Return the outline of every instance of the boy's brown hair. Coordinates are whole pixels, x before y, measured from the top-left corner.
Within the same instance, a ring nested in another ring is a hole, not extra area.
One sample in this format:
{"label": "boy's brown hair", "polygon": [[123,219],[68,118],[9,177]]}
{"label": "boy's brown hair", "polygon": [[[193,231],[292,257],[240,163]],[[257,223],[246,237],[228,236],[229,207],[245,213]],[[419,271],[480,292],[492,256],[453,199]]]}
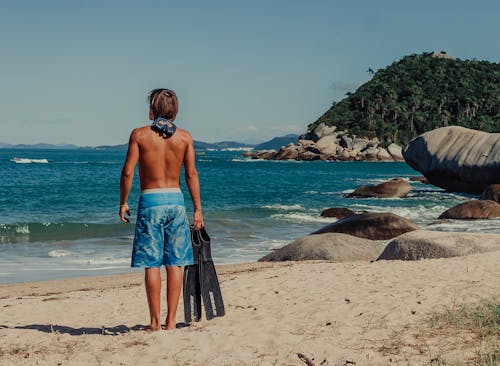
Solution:
{"label": "boy's brown hair", "polygon": [[178,113],[178,100],[175,92],[169,89],[165,89],[155,89],[150,92],[148,97],[150,110],[152,113],[154,119],[159,118],[164,118],[173,121]]}

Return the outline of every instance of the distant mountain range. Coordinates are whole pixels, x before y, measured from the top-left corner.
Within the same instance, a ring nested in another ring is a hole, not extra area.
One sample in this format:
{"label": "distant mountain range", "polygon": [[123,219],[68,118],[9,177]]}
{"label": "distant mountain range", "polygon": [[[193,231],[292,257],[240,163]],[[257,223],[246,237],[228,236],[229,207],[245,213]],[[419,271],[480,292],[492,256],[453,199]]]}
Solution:
{"label": "distant mountain range", "polygon": [[[278,150],[282,146],[288,145],[288,143],[297,141],[298,135],[285,135],[287,136],[277,137],[256,146],[239,142],[231,141],[225,141],[210,143],[194,140],[194,146],[195,150],[216,150],[239,149],[256,149],[260,150],[269,149],[273,149]],[[30,144],[9,144],[0,142],[0,149],[75,149],[96,150],[119,151],[126,150],[128,145],[129,144],[111,145],[105,145],[93,147],[89,146],[82,147],[70,144],[48,144],[44,143]]]}
{"label": "distant mountain range", "polygon": [[299,135],[293,134],[289,134],[284,136],[278,137],[276,137],[270,140],[257,145],[252,149],[257,150],[274,150],[278,151],[281,147],[286,146],[291,143],[296,143],[299,137]]}
{"label": "distant mountain range", "polygon": [[79,149],[80,147],[70,144],[49,144],[45,143],[29,144],[13,144],[1,143],[0,141],[0,148],[7,149]]}

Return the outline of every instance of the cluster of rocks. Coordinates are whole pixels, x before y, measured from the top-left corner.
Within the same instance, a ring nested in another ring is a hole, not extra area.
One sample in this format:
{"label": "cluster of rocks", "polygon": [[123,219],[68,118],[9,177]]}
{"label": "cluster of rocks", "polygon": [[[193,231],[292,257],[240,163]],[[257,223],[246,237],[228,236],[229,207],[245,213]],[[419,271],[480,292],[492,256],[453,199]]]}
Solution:
{"label": "cluster of rocks", "polygon": [[307,161],[318,160],[349,161],[404,161],[401,147],[395,144],[391,144],[386,148],[380,146],[380,141],[376,138],[370,139],[353,135],[349,135],[347,131],[336,131],[336,126],[328,126],[321,122],[314,130],[300,136],[296,144],[292,143],[278,151],[272,150],[250,151],[242,155],[255,159],[276,160],[303,160]]}
{"label": "cluster of rocks", "polygon": [[[391,213],[366,213],[355,214],[324,227],[308,236],[300,238],[285,246],[263,257],[259,261],[329,260],[342,262],[364,260],[417,260],[427,258],[444,258],[500,250],[500,234],[445,232],[422,230],[410,221]],[[379,241],[388,239],[392,239],[388,244]]]}
{"label": "cluster of rocks", "polygon": [[[391,213],[356,213],[346,208],[327,208],[320,215],[326,217],[336,217],[338,220],[263,257],[259,261],[321,260],[343,261],[392,259],[413,260],[425,258],[439,258],[465,255],[495,250],[500,250],[500,234],[435,232],[421,229],[410,220]],[[479,200],[473,200],[454,206],[441,214],[438,219],[490,219],[500,217],[500,184],[494,184],[486,187]],[[378,185],[361,187],[346,196],[355,198],[388,197],[405,197],[412,188],[404,179],[393,179]],[[387,245],[379,241],[392,239]]]}
{"label": "cluster of rocks", "polygon": [[[282,148],[279,152],[273,151],[252,152],[247,155],[257,159],[342,160],[400,161],[404,160],[413,168],[425,176],[413,180],[436,185],[450,191],[481,193],[481,197],[452,207],[441,214],[438,219],[491,219],[500,217],[500,133],[487,133],[454,126],[440,128],[423,134],[411,141],[402,153],[398,146],[392,144],[386,149],[381,148],[377,139],[370,140],[347,135],[346,131],[336,132],[336,128],[320,124],[315,129],[300,137],[298,143]],[[346,208],[330,208],[322,211],[322,216],[335,217],[339,220],[323,227],[309,235],[263,257],[260,261],[275,261],[317,259],[341,261],[394,259],[411,260],[458,256],[495,250],[500,250],[500,234],[465,233],[459,232],[441,232],[422,230],[409,220],[391,213],[356,213]],[[376,198],[405,197],[411,190],[410,184],[403,179],[394,179],[378,185],[360,187],[346,196],[352,198]],[[386,246],[378,240],[391,240]]]}

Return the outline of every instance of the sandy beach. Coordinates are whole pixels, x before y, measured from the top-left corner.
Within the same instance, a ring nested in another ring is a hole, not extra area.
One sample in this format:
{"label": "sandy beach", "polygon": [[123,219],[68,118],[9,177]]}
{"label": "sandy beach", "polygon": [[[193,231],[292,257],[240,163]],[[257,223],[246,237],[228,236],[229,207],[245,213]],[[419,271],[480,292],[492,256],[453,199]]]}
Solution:
{"label": "sandy beach", "polygon": [[500,293],[500,251],[464,257],[407,262],[393,261],[339,263],[319,262],[254,263],[217,267],[228,314],[224,317],[183,326],[182,303],[178,315],[178,330],[149,333],[137,329],[148,322],[147,307],[141,275],[124,275],[5,285],[0,287],[0,365],[305,365],[309,362],[315,365],[425,365],[443,359],[463,362],[475,356],[478,347],[467,332],[462,334],[436,330],[429,331],[428,319],[433,314],[461,305],[497,298]]}

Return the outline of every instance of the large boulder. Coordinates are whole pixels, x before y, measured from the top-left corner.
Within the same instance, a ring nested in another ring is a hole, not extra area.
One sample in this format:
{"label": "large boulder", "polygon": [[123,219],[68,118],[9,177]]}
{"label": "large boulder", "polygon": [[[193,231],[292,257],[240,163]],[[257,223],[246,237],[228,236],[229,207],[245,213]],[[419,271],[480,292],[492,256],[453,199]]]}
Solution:
{"label": "large boulder", "polygon": [[321,216],[324,217],[333,217],[339,219],[339,220],[352,215],[355,212],[347,208],[327,208],[321,212]]}
{"label": "large boulder", "polygon": [[369,147],[362,151],[362,153],[364,156],[364,160],[369,161],[378,161],[378,157],[379,149],[375,147]]}
{"label": "large boulder", "polygon": [[449,191],[480,193],[490,184],[500,183],[500,133],[488,133],[455,126],[450,126],[436,129],[425,133],[412,140],[403,152],[404,160],[413,168],[419,171],[433,184]]}
{"label": "large boulder", "polygon": [[290,146],[282,147],[279,152],[272,157],[275,160],[296,160],[299,156],[299,152],[297,147],[292,145],[293,146],[288,145]]}
{"label": "large boulder", "polygon": [[500,184],[492,184],[485,188],[481,195],[481,200],[492,200],[500,203]]}
{"label": "large boulder", "polygon": [[380,147],[377,155],[377,159],[380,161],[394,161],[394,160],[390,154],[386,149]]}
{"label": "large boulder", "polygon": [[362,186],[358,188],[353,192],[347,195],[348,198],[356,197],[359,198],[388,198],[397,197],[401,198],[406,196],[411,190],[411,185],[406,181],[400,178],[396,178],[380,184],[371,186]]}
{"label": "large boulder", "polygon": [[363,238],[375,240],[385,240],[393,238],[409,231],[417,230],[419,228],[414,223],[407,219],[391,213],[364,213],[360,214],[355,214],[325,226],[318,230],[312,233],[312,235],[332,232],[343,233]]}
{"label": "large boulder", "polygon": [[378,243],[374,241],[340,233],[327,233],[325,234],[309,236],[300,238],[285,246],[263,257],[258,261],[288,261],[311,260],[327,260],[344,262],[345,261],[353,261],[362,260],[366,261],[375,260],[383,250],[385,246],[383,243]]}
{"label": "large boulder", "polygon": [[461,256],[489,251],[500,250],[500,234],[465,233],[463,232],[445,232],[421,230],[417,230],[399,236],[389,243],[377,260],[385,259],[390,260],[398,259],[403,260],[417,260],[425,258],[443,258],[448,257]]}
{"label": "large boulder", "polygon": [[329,126],[324,123],[321,123],[315,127],[312,131],[308,131],[307,133],[300,136],[299,139],[302,139],[311,140],[315,142],[322,138],[322,137],[334,134],[336,130],[336,126]]}
{"label": "large boulder", "polygon": [[263,159],[267,160],[271,159],[275,157],[277,153],[275,150],[260,150],[262,151],[257,151],[252,155],[252,159]]}
{"label": "large boulder", "polygon": [[321,159],[321,158],[320,154],[310,151],[306,151],[299,154],[299,159],[301,160],[308,161],[312,161]]}
{"label": "large boulder", "polygon": [[337,152],[338,146],[337,142],[339,141],[335,135],[329,135],[323,137],[316,142],[316,145],[319,150],[321,154],[331,155],[335,155]]}
{"label": "large boulder", "polygon": [[391,143],[387,148],[387,150],[394,160],[394,161],[403,162],[404,160],[402,153],[402,147],[394,143]]}
{"label": "large boulder", "polygon": [[447,210],[440,215],[438,219],[490,219],[500,217],[500,204],[492,200],[473,200],[455,206]]}

